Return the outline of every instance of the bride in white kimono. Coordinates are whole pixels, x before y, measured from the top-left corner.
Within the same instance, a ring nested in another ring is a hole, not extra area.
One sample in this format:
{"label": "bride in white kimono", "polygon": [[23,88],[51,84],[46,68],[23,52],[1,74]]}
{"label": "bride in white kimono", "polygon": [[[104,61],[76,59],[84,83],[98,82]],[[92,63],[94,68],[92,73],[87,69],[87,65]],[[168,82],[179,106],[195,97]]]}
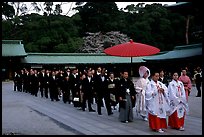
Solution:
{"label": "bride in white kimono", "polygon": [[150,71],[147,67],[143,66],[140,66],[139,71],[140,78],[139,78],[135,84],[136,94],[137,92],[136,97],[136,111],[137,115],[140,114],[140,115],[143,119],[144,121],[148,121],[147,116],[146,108],[145,99],[145,95],[147,84],[149,83],[149,79],[148,79],[150,75]]}
{"label": "bride in white kimono", "polygon": [[145,95],[146,101],[146,105],[148,113],[149,125],[149,126],[151,129],[161,133],[164,132],[163,129],[168,127],[167,126],[166,119],[167,113],[170,109],[169,105],[168,92],[167,88],[162,82],[158,81],[159,77],[159,73],[158,72],[154,72],[153,74],[152,72],[152,78],[148,85],[147,84],[146,93],[146,97]]}

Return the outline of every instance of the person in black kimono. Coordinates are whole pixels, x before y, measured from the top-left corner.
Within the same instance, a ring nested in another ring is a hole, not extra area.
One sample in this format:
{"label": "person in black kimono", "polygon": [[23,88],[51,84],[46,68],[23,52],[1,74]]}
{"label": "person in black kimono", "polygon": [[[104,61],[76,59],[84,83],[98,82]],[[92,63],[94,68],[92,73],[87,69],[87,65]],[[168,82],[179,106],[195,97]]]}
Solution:
{"label": "person in black kimono", "polygon": [[119,119],[120,121],[125,123],[130,122],[134,121],[133,120],[133,108],[135,105],[135,97],[136,93],[133,82],[128,78],[128,73],[129,72],[125,71],[123,73],[123,77],[124,78],[120,79],[120,85],[118,93],[119,101]]}
{"label": "person in black kimono", "polygon": [[85,111],[86,105],[87,99],[88,101],[88,106],[89,112],[95,112],[95,111],[92,107],[91,105],[93,101],[93,97],[94,93],[93,89],[94,87],[94,81],[92,77],[92,72],[89,70],[87,74],[87,75],[88,76],[83,79],[81,85],[82,83],[82,91],[83,97],[82,102],[83,100],[82,105],[82,110]]}
{"label": "person in black kimono", "polygon": [[116,110],[116,108],[115,108],[118,103],[118,98],[117,100],[118,94],[117,96],[118,84],[118,78],[117,80],[114,76],[114,73],[112,72],[109,73],[108,84],[108,91],[110,95],[110,102],[112,107],[113,105],[113,109]]}
{"label": "person in black kimono", "polygon": [[111,109],[110,100],[110,93],[108,91],[108,80],[107,82],[108,77],[109,76],[105,75],[105,71],[106,73],[105,69],[102,69],[101,74],[95,76],[95,85],[94,87],[96,92],[97,100],[97,106],[98,114],[101,115],[102,115],[101,110],[101,108],[103,104],[103,98],[104,98],[107,111],[108,115],[114,114],[113,113]]}

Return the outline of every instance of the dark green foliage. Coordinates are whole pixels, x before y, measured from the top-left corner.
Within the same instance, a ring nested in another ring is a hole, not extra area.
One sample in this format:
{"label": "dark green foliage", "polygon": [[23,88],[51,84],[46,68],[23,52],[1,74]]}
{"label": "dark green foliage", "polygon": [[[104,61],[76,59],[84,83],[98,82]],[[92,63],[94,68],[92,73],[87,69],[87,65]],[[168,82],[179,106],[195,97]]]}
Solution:
{"label": "dark green foliage", "polygon": [[14,10],[13,6],[9,5],[8,2],[2,2],[2,15],[4,15],[6,19],[12,18],[15,14],[15,10]]}
{"label": "dark green foliage", "polygon": [[[172,50],[174,46],[180,45],[184,45],[185,43],[186,16],[178,13],[172,12],[160,4],[144,5],[142,2],[137,5],[130,5],[125,8],[128,12],[118,10],[117,5],[113,2],[87,2],[83,7],[79,2],[77,8],[74,9],[80,11],[71,17],[60,15],[62,13],[60,5],[53,5],[53,2],[45,2],[45,11],[44,15],[34,14],[27,14],[20,16],[15,16],[14,8],[6,2],[3,2],[2,13],[6,17],[2,21],[2,39],[22,39],[25,46],[26,52],[60,52],[64,53],[75,52],[83,45],[83,37],[86,36],[86,32],[92,32],[90,33],[100,32],[104,33],[112,31],[119,31],[125,34],[136,42],[143,43],[158,47],[161,51]],[[202,30],[202,25],[199,19],[202,12],[196,11],[199,14],[191,15],[189,29],[189,44],[194,43],[202,42],[202,36],[200,30]],[[109,43],[104,43],[104,45],[109,46]]]}

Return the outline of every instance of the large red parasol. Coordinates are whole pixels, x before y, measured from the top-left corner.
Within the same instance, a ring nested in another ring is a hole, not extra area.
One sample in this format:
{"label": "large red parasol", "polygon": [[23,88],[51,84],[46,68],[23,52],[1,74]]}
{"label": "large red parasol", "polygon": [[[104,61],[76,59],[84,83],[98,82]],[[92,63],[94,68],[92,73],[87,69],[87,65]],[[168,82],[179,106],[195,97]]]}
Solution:
{"label": "large red parasol", "polygon": [[156,54],[156,53],[160,52],[160,49],[157,48],[146,44],[139,43],[133,42],[132,38],[130,41],[131,42],[128,42],[121,44],[111,47],[108,48],[104,50],[105,53],[112,56],[130,57],[144,56]]}
{"label": "large red parasol", "polygon": [[155,54],[161,51],[158,48],[145,44],[133,42],[133,41],[131,38],[129,42],[128,42],[113,46],[106,49],[103,51],[108,55],[114,56],[127,57],[131,57],[131,65],[132,63],[132,57],[145,56],[147,56]]}

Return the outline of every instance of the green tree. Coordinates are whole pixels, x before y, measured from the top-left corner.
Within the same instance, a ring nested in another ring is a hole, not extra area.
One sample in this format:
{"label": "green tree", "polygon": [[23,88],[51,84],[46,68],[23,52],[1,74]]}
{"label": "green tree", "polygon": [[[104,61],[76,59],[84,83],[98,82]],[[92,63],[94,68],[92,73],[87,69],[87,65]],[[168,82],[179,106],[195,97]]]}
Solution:
{"label": "green tree", "polygon": [[79,12],[79,14],[83,23],[83,28],[84,32],[96,32],[100,31],[105,32],[111,31],[110,28],[115,28],[114,21],[116,21],[116,17],[118,12],[117,4],[116,6],[115,2],[88,2],[83,6],[79,6],[76,8]]}
{"label": "green tree", "polygon": [[2,15],[2,21],[4,16],[6,20],[13,18],[15,14],[15,11],[12,5],[8,4],[8,2],[3,2],[2,5],[2,13],[3,17]]}
{"label": "green tree", "polygon": [[51,13],[52,15],[53,8],[52,10],[53,2],[46,2],[44,3],[45,7],[44,9],[47,11],[46,14],[48,17]]}
{"label": "green tree", "polygon": [[[30,14],[26,13],[31,8],[27,8],[22,3],[18,2],[13,4],[4,2],[2,8],[2,17],[5,16],[2,22],[2,39],[19,39],[23,40],[25,46],[26,52],[61,52],[65,53],[70,52],[74,52],[83,45],[83,37],[86,36],[86,32],[102,32],[119,31],[131,38],[136,42],[144,43],[155,46],[161,49],[161,51],[168,50],[172,50],[174,46],[186,44],[185,43],[186,20],[185,16],[178,13],[173,13],[160,4],[145,5],[142,3],[135,5],[131,5],[126,7],[127,12],[118,9],[114,2],[98,2],[100,3],[88,2],[84,6],[79,5],[76,9],[80,11],[71,17],[60,15],[62,2],[60,5],[55,5],[55,11],[54,6],[51,2],[44,3],[47,10],[45,10],[37,3],[33,2],[33,6],[39,11],[40,10],[45,11],[46,15],[40,15],[37,13]],[[200,9],[196,9],[196,14],[192,14],[189,24],[189,44],[201,42],[202,38],[202,24],[200,20],[202,14]],[[24,14],[20,13],[24,8]],[[18,9],[15,13],[13,9]],[[110,43],[104,43],[104,45],[108,45]]]}
{"label": "green tree", "polygon": [[62,12],[61,6],[62,5],[59,4],[55,5],[54,15],[55,14],[56,15],[60,15]]}

